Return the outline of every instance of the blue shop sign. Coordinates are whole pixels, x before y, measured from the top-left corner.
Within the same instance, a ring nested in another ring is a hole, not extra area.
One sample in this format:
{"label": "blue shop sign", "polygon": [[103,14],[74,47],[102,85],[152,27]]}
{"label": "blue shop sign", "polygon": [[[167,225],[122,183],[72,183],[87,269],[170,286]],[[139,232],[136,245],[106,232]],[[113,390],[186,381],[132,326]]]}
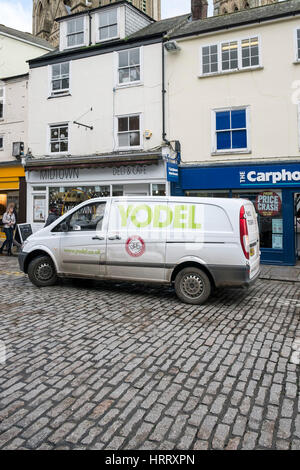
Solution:
{"label": "blue shop sign", "polygon": [[211,167],[193,167],[181,168],[181,185],[183,189],[232,189],[277,187],[293,187],[300,186],[300,162],[299,164],[273,165],[233,166]]}
{"label": "blue shop sign", "polygon": [[171,182],[178,182],[179,178],[179,172],[178,165],[176,164],[171,163],[167,163],[167,180]]}

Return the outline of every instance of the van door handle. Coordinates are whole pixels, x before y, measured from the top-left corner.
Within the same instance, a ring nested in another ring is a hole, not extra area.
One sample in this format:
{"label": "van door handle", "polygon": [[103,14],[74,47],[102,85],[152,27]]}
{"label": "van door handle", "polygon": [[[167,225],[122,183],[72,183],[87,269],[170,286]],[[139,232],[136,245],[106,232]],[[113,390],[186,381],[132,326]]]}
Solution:
{"label": "van door handle", "polygon": [[109,236],[108,239],[111,240],[121,240],[121,237],[119,235],[115,235],[113,236]]}
{"label": "van door handle", "polygon": [[105,240],[105,237],[100,237],[96,235],[97,236],[92,237],[92,240]]}

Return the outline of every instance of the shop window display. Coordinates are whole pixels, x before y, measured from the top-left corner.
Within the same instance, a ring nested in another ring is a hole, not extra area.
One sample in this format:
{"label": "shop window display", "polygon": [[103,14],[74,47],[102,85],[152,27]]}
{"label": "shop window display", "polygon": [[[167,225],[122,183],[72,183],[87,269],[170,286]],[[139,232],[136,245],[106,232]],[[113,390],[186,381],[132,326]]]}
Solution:
{"label": "shop window display", "polygon": [[260,245],[262,248],[277,249],[283,249],[283,226],[282,203],[282,192],[279,190],[275,191],[271,190],[263,190],[259,192],[234,192],[232,197],[238,197],[250,200],[254,205],[258,216],[258,222],[260,234]]}
{"label": "shop window display", "polygon": [[74,207],[83,202],[87,200],[99,197],[106,197],[110,196],[110,186],[89,186],[83,187],[81,186],[76,188],[68,187],[49,187],[49,208],[54,206],[57,208],[57,212],[59,216],[64,214]]}

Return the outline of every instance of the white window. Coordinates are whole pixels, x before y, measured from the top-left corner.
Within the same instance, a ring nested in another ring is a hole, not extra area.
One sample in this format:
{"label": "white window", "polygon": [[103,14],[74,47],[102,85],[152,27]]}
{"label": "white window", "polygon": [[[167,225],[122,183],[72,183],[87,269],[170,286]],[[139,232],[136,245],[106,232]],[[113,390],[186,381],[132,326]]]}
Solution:
{"label": "white window", "polygon": [[79,17],[81,18],[76,18],[68,21],[67,24],[67,47],[74,47],[85,44],[84,43],[84,17]]}
{"label": "white window", "polygon": [[102,41],[118,37],[118,17],[117,10],[115,7],[114,9],[108,10],[99,14],[99,40]]}
{"label": "white window", "polygon": [[140,82],[141,78],[141,59],[140,48],[128,50],[126,51],[122,51],[118,53],[118,83],[121,84]]}
{"label": "white window", "polygon": [[118,117],[118,148],[124,148],[141,147],[141,133],[140,124],[141,120],[140,115],[132,115],[126,116]]}
{"label": "white window", "polygon": [[51,66],[51,95],[54,96],[65,94],[69,92],[70,82],[70,66],[69,62],[65,62],[67,63],[55,64]]}
{"label": "white window", "polygon": [[245,152],[249,151],[249,107],[242,107],[240,108],[234,108],[214,110],[213,113],[213,121],[214,137],[213,152],[229,153],[238,152]]}
{"label": "white window", "polygon": [[0,85],[0,119],[3,119],[4,115],[4,87],[1,87]]}
{"label": "white window", "polygon": [[259,64],[259,42],[258,37],[252,37],[254,38],[245,39],[241,41],[242,63],[242,68],[253,67],[258,66]]}
{"label": "white window", "polygon": [[201,51],[201,76],[206,75],[240,70],[258,67],[260,66],[260,43],[258,36],[238,40],[225,42],[210,45],[202,46]]}
{"label": "white window", "polygon": [[3,150],[4,144],[4,139],[2,135],[0,135],[0,150]]}
{"label": "white window", "polygon": [[300,61],[300,29],[297,29],[296,32],[296,60],[299,61]]}
{"label": "white window", "polygon": [[239,68],[238,67],[238,45],[237,41],[232,41],[234,42],[229,42],[221,44],[222,64],[222,70],[225,71],[235,69]]}
{"label": "white window", "polygon": [[50,126],[50,152],[53,153],[61,153],[68,152],[68,125],[66,122],[65,124],[53,125]]}

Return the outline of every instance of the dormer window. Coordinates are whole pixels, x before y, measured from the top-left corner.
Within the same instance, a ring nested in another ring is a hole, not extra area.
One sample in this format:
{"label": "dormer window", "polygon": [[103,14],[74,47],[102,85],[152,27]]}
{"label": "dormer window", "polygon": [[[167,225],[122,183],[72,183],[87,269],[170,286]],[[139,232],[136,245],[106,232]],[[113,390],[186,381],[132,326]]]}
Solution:
{"label": "dormer window", "polygon": [[118,19],[117,8],[102,12],[99,15],[99,41],[103,41],[115,38],[119,37],[118,36]]}
{"label": "dormer window", "polygon": [[67,47],[74,47],[82,45],[84,45],[84,19],[85,18],[82,17],[74,19],[68,21],[67,24]]}

